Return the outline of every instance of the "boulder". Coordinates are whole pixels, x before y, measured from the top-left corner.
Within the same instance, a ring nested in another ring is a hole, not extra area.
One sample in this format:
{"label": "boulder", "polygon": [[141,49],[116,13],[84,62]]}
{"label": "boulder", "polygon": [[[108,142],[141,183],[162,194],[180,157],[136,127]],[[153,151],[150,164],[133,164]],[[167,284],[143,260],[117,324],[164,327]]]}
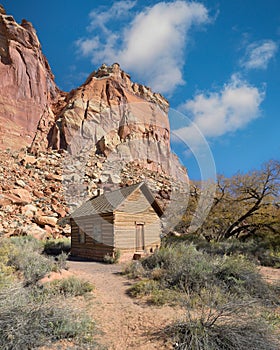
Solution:
{"label": "boulder", "polygon": [[54,227],[56,226],[57,222],[57,218],[49,216],[45,216],[41,215],[43,216],[37,216],[35,217],[35,221],[37,224],[42,226],[47,225]]}
{"label": "boulder", "polygon": [[3,194],[3,198],[4,197],[9,200],[14,204],[23,205],[28,204],[32,202],[32,198],[30,193],[28,190],[20,188],[16,188],[8,191],[8,193]]}
{"label": "boulder", "polygon": [[42,240],[46,239],[51,237],[46,230],[43,229],[34,223],[31,224],[27,225],[26,225],[23,227],[14,231],[13,234],[10,235],[15,236],[24,236],[28,235],[32,236],[37,239]]}
{"label": "boulder", "polygon": [[32,218],[36,213],[38,209],[37,208],[37,207],[31,204],[27,205],[26,205],[21,208],[21,213],[27,217]]}

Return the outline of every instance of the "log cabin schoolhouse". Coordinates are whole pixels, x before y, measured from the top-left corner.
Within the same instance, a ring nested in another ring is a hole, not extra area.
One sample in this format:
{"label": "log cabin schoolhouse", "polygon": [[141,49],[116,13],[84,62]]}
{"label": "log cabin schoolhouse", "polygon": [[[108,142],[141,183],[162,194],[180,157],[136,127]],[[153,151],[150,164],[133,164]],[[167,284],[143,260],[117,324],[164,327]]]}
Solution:
{"label": "log cabin schoolhouse", "polygon": [[100,261],[103,261],[106,255],[113,257],[117,249],[121,252],[131,253],[131,258],[136,252],[138,256],[148,252],[152,252],[160,245],[161,223],[160,217],[162,216],[163,212],[147,185],[143,182],[129,186],[120,188],[114,191],[104,193],[89,200],[79,207],[72,213],[70,221],[71,227],[71,256]]}

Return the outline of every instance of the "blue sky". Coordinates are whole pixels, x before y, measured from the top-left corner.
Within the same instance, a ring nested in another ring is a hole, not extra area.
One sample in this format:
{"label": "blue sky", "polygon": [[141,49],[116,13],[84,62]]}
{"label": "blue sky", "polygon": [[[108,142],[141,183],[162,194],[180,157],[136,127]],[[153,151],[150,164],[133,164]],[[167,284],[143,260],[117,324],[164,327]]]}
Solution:
{"label": "blue sky", "polygon": [[172,110],[180,112],[182,117],[180,123],[172,118],[178,119],[176,113],[171,113],[170,118],[173,131],[172,146],[189,171],[190,178],[196,179],[200,178],[201,157],[203,138],[195,137],[197,127],[210,147],[215,161],[217,172],[230,176],[238,171],[245,172],[251,169],[257,168],[270,159],[279,159],[280,147],[279,89],[280,85],[279,45],[280,33],[280,0],[236,0],[164,1],[62,1],[51,0],[44,2],[21,0],[10,1],[1,0],[8,14],[12,14],[19,23],[24,18],[31,21],[36,29],[44,52],[54,73],[56,82],[61,89],[67,91],[77,87],[84,82],[87,76],[104,62],[108,64],[119,62],[122,68],[129,73],[134,81],[148,85],[168,98]]}

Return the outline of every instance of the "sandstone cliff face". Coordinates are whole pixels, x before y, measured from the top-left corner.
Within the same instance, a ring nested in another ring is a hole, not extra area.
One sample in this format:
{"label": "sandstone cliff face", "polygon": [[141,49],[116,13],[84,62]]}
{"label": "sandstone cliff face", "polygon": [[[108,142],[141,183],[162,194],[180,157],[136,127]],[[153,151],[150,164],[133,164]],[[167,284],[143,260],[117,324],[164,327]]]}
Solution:
{"label": "sandstone cliff face", "polygon": [[169,105],[167,100],[159,94],[154,93],[147,87],[131,82],[129,75],[120,69],[120,65],[116,63],[111,66],[102,65],[97,71],[92,73],[84,84],[76,90],[71,91],[67,97],[67,104],[58,117],[48,136],[52,147],[56,149],[64,148],[75,154],[89,150],[105,156],[111,161],[115,161],[119,164],[135,161],[148,169],[162,172],[178,177],[178,173],[184,173],[183,169],[170,150],[170,130],[168,116]]}
{"label": "sandstone cliff face", "polygon": [[1,6],[0,13],[0,106],[0,149],[10,148],[15,149],[30,145],[37,131],[38,125],[40,121],[47,126],[53,122],[54,118],[52,106],[56,101],[59,95],[59,91],[55,84],[53,75],[46,59],[42,53],[40,44],[32,24],[24,20],[19,25],[11,15],[6,15],[4,10]]}

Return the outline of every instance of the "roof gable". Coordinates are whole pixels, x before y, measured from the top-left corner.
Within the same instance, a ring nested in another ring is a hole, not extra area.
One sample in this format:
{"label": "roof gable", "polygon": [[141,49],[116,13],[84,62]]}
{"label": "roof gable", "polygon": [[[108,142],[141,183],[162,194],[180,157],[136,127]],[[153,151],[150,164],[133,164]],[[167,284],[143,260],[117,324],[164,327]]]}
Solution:
{"label": "roof gable", "polygon": [[138,189],[141,189],[142,193],[147,199],[159,217],[164,213],[161,208],[155,199],[152,193],[144,182],[140,183],[125,187],[123,187],[117,190],[105,193],[97,197],[92,198],[83,204],[78,208],[70,215],[74,218],[89,216],[99,214],[111,213],[115,211],[132,193]]}

